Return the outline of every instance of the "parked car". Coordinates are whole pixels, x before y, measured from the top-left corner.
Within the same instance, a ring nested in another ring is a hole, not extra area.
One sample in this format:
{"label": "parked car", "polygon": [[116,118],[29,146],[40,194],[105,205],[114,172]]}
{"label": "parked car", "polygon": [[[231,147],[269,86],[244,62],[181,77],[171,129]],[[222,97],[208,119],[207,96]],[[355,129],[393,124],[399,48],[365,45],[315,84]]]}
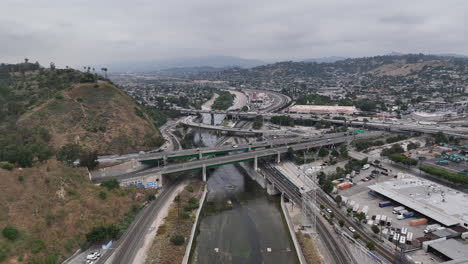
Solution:
{"label": "parked car", "polygon": [[357,232],[356,231],[353,227],[349,226],[351,227],[348,227],[349,231],[353,233]]}

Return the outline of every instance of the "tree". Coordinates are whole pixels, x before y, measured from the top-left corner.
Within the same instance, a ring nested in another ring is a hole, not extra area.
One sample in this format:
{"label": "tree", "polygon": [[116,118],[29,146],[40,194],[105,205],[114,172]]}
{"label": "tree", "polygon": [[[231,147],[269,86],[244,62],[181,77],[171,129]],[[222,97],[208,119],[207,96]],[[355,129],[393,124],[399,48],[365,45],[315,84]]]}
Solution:
{"label": "tree", "polygon": [[68,166],[72,166],[74,161],[76,161],[82,154],[82,148],[77,144],[70,143],[65,145],[58,151],[57,156],[57,160],[61,161],[68,165]]}
{"label": "tree", "polygon": [[8,240],[13,241],[17,239],[19,234],[18,229],[17,231],[16,227],[12,226],[8,225],[10,226],[6,226],[2,231],[3,236],[8,239]]}
{"label": "tree", "polygon": [[294,159],[295,153],[294,155],[294,151],[292,147],[289,147],[287,150],[287,155],[289,159]]}
{"label": "tree", "polygon": [[380,228],[376,225],[372,225],[372,227],[371,228],[374,233],[377,234],[380,232]]}
{"label": "tree", "polygon": [[339,151],[341,156],[343,157],[347,157],[348,156],[348,152],[347,145],[345,144],[341,144],[343,145],[340,145]]}
{"label": "tree", "polygon": [[345,223],[344,220],[340,219],[338,222],[339,226],[342,227],[343,227]]}
{"label": "tree", "polygon": [[373,250],[375,250],[375,244],[371,241],[367,241],[366,246],[368,249],[372,251]]}
{"label": "tree", "polygon": [[120,234],[120,230],[114,225],[109,225],[107,226],[98,226],[94,227],[91,231],[86,234],[86,238],[88,242],[94,243],[106,241],[112,239],[116,239],[118,238]]}
{"label": "tree", "polygon": [[335,202],[336,202],[338,206],[341,206],[342,200],[342,196],[341,195],[337,195],[335,198]]}
{"label": "tree", "polygon": [[98,158],[97,152],[95,151],[91,152],[82,152],[82,153],[79,159],[80,159],[80,166],[86,167],[91,170],[95,168],[96,168],[99,163],[97,160]]}
{"label": "tree", "polygon": [[318,155],[323,158],[324,157],[328,155],[329,154],[329,150],[326,148],[321,148],[319,151]]}
{"label": "tree", "polygon": [[362,212],[358,213],[355,213],[354,216],[358,221],[360,224],[366,217],[366,215]]}

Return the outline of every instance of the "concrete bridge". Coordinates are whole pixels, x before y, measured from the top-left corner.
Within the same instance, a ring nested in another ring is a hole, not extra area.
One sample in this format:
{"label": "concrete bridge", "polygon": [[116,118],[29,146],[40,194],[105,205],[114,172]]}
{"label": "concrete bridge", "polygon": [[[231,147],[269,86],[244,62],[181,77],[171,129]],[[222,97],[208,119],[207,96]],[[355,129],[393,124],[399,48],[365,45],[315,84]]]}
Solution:
{"label": "concrete bridge", "polygon": [[246,148],[240,153],[223,156],[215,157],[208,159],[195,160],[179,164],[172,164],[165,166],[153,168],[137,172],[124,174],[115,176],[109,176],[93,177],[92,181],[96,183],[100,183],[106,180],[112,179],[116,179],[123,185],[142,185],[148,187],[148,184],[155,184],[159,185],[162,181],[162,176],[187,171],[202,171],[203,180],[206,181],[206,170],[212,168],[228,164],[249,161],[253,161],[255,170],[258,167],[258,158],[275,157],[278,164],[281,160],[281,154],[286,153],[290,147],[295,151],[300,150],[305,150],[322,147],[323,146],[339,144],[361,138],[367,138],[381,136],[383,132],[370,132],[370,133],[348,136],[338,137],[327,139],[323,139],[319,141],[309,141],[296,144],[281,146],[265,149],[250,149]]}
{"label": "concrete bridge", "polygon": [[323,120],[335,124],[361,127],[365,127],[382,130],[396,132],[413,132],[429,134],[435,134],[441,132],[447,135],[461,138],[468,139],[468,127],[455,127],[432,125],[420,125],[413,122],[397,123],[368,122],[351,120],[342,120],[318,118],[314,115],[308,114],[280,113],[269,113],[251,112],[229,111],[196,110],[188,109],[178,109],[183,114],[191,115],[198,114],[210,114],[213,116],[218,114],[225,115],[229,118],[230,117],[250,119],[254,119],[257,115],[262,115],[265,120],[269,120],[273,117],[278,116],[287,116],[294,119],[299,119],[317,121]]}

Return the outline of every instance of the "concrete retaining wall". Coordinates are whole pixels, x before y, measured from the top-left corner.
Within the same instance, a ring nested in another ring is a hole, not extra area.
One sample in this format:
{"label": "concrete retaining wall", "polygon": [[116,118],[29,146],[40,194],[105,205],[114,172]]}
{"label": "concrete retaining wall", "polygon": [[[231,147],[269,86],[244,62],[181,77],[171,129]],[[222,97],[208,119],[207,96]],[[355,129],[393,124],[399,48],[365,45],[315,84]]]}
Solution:
{"label": "concrete retaining wall", "polygon": [[186,249],[182,263],[183,264],[188,264],[189,259],[192,246],[194,237],[195,235],[198,224],[199,217],[205,201],[207,195],[208,189],[206,185],[205,184],[205,188],[199,203],[201,205],[200,206],[197,211],[195,221],[192,227],[191,234]]}
{"label": "concrete retaining wall", "polygon": [[281,207],[286,220],[291,237],[293,241],[300,264],[307,264],[301,248],[296,236],[296,234],[294,230],[294,227],[290,218],[289,213],[287,209],[285,204],[283,195],[282,194],[281,201]]}

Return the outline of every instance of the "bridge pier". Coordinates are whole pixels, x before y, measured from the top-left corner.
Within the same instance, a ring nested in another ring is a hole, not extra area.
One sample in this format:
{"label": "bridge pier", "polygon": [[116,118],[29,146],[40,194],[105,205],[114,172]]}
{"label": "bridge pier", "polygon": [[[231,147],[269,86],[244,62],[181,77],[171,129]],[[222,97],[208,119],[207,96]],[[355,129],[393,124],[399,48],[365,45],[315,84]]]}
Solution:
{"label": "bridge pier", "polygon": [[200,150],[198,157],[199,160],[203,159],[202,158],[202,153]]}
{"label": "bridge pier", "polygon": [[202,176],[203,182],[206,182],[207,180],[206,170],[206,166],[207,165],[203,164],[202,171]]}
{"label": "bridge pier", "polygon": [[167,157],[165,154],[163,157],[163,164],[166,165],[167,165]]}
{"label": "bridge pier", "polygon": [[268,182],[267,185],[267,193],[270,195],[276,195],[280,193],[275,187],[274,183],[269,184]]}
{"label": "bridge pier", "polygon": [[277,163],[279,164],[281,161],[281,154],[278,150],[277,155]]}
{"label": "bridge pier", "polygon": [[214,113],[211,113],[211,125],[214,125],[215,123],[215,118],[213,117],[215,117]]}
{"label": "bridge pier", "polygon": [[254,171],[258,171],[258,157],[256,156],[254,156]]}

